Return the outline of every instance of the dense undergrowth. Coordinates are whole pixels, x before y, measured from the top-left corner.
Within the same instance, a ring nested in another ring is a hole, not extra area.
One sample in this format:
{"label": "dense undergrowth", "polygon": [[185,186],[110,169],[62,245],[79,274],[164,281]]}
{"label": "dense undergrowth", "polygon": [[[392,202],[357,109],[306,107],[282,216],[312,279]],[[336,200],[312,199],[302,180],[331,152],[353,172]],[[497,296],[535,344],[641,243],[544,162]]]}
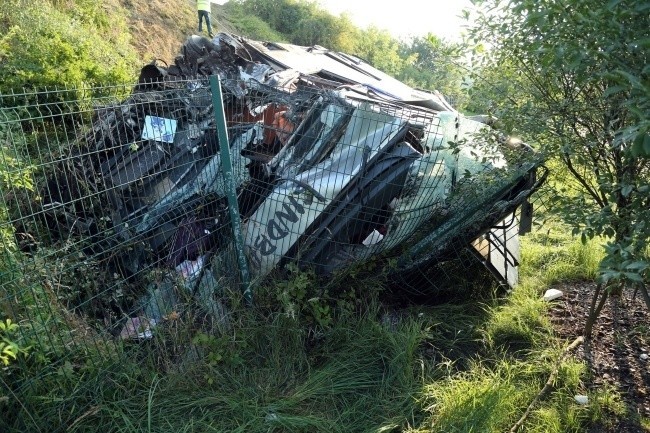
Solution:
{"label": "dense undergrowth", "polygon": [[40,91],[64,88],[77,88],[81,90],[93,87],[125,82],[133,80],[138,62],[134,51],[129,42],[130,37],[123,10],[113,2],[98,3],[90,0],[32,2],[23,0],[6,0],[0,7],[0,77],[0,94],[19,93],[24,89]]}
{"label": "dense undergrowth", "polygon": [[[349,281],[335,303],[317,297],[314,276],[294,271],[289,279],[259,290],[256,308],[245,308],[234,291],[229,327],[224,329],[187,310],[168,318],[151,341],[117,342],[86,327],[80,319],[57,308],[46,287],[32,286],[32,306],[13,313],[25,317],[49,303],[50,315],[38,318],[44,326],[36,327],[23,319],[17,344],[28,351],[3,370],[1,403],[3,431],[47,431],[53,423],[72,432],[94,431],[101,425],[104,432],[312,431],[499,432],[509,430],[540,390],[568,342],[556,339],[545,313],[549,305],[540,299],[544,289],[560,281],[594,278],[601,252],[596,242],[584,245],[555,230],[536,232],[523,239],[522,283],[504,298],[491,288],[483,289],[483,297],[436,304],[435,296],[423,304],[389,303],[381,277]],[[582,388],[585,366],[570,357],[562,361],[552,394],[537,405],[526,423],[524,432],[581,432],[589,422],[625,412],[615,392],[606,389],[590,395],[592,404],[580,407],[572,397],[587,390]],[[75,335],[75,346],[68,348],[70,331]],[[50,343],[43,342],[45,329]]]}

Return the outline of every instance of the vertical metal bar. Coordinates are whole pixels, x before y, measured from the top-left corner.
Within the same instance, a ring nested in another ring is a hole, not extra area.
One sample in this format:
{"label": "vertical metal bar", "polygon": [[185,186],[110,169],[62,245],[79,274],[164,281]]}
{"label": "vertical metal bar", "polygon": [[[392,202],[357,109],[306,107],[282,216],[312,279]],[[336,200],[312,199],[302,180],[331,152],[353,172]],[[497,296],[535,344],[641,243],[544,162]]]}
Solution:
{"label": "vertical metal bar", "polygon": [[250,275],[247,262],[244,251],[244,245],[240,215],[237,201],[236,188],[234,181],[227,130],[220,80],[218,76],[212,75],[210,79],[213,106],[217,129],[221,161],[222,173],[229,206],[229,211],[235,246],[239,267],[241,283],[241,288],[246,302],[250,305],[252,304],[252,293],[250,285]]}

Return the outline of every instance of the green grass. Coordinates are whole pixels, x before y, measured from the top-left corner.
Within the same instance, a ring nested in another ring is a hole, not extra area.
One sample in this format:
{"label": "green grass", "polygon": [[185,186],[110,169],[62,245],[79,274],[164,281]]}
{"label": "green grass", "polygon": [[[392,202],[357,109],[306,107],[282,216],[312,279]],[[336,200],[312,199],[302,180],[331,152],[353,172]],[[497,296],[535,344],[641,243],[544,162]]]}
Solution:
{"label": "green grass", "polygon": [[[563,282],[594,279],[602,253],[597,240],[583,244],[566,234],[566,230],[533,233],[522,239],[521,283],[503,300],[497,300],[486,307],[486,318],[477,330],[481,338],[482,346],[468,370],[450,373],[447,378],[429,383],[423,390],[421,401],[427,415],[421,425],[413,427],[412,432],[508,432],[540,391],[568,342],[556,339],[547,315],[548,304],[542,300],[542,294],[549,286]],[[587,424],[601,422],[617,410],[608,404],[602,410],[600,402],[609,392],[597,392],[592,395],[595,403],[587,407],[579,406],[572,397],[581,391],[582,381],[586,373],[584,365],[569,357],[560,363],[558,376],[551,393],[534,407],[522,430],[528,432],[582,432]]]}
{"label": "green grass", "polygon": [[[204,324],[197,330],[197,318],[184,317],[161,328],[152,342],[116,346],[118,363],[103,366],[89,351],[65,359],[51,358],[51,367],[42,369],[33,386],[12,387],[16,394],[1,391],[0,410],[11,414],[3,431],[48,431],[49,425],[62,422],[70,432],[95,432],[100,425],[105,432],[390,432],[501,432],[509,430],[540,391],[568,342],[557,339],[546,315],[547,305],[540,297],[549,284],[593,278],[601,252],[596,243],[584,245],[565,235],[538,233],[523,240],[522,283],[505,298],[496,298],[488,288],[483,299],[466,299],[440,305],[421,305],[395,309],[378,301],[375,280],[372,290],[345,292],[357,301],[355,309],[333,310],[327,327],[320,326],[302,316],[289,317],[271,294],[258,293],[261,305],[253,309],[238,307],[232,312],[230,329],[222,334]],[[585,366],[569,356],[562,361],[552,392],[537,404],[522,429],[527,432],[581,432],[591,423],[605,425],[613,417],[627,417],[619,395],[609,388],[588,393],[591,403],[580,407],[572,397],[584,391]],[[21,379],[38,366],[26,362]],[[313,290],[311,281],[299,279],[302,287]],[[309,291],[299,301],[308,306]]]}
{"label": "green grass", "polygon": [[516,372],[512,371],[514,366],[507,362],[501,362],[491,368],[486,368],[480,362],[475,365],[467,372],[451,376],[445,381],[428,385],[424,390],[424,409],[431,414],[428,420],[417,431],[446,432],[468,432],[505,431],[511,422],[512,414],[529,400],[532,393],[529,388],[518,389],[516,385]]}
{"label": "green grass", "polygon": [[249,38],[257,40],[279,42],[286,41],[286,37],[282,34],[272,29],[269,24],[264,21],[257,16],[248,14],[242,10],[242,7],[235,2],[227,2],[223,7],[223,16],[219,16],[218,19],[227,21],[229,25],[233,27],[236,32]]}
{"label": "green grass", "polygon": [[303,330],[279,316],[263,326],[260,322],[251,325],[256,329],[242,330],[245,338],[250,340],[243,350],[241,363],[224,363],[208,366],[199,362],[180,374],[153,375],[149,373],[137,378],[122,376],[113,381],[102,381],[96,384],[104,388],[96,405],[102,408],[91,417],[77,423],[73,431],[95,431],[97,425],[112,426],[110,431],[123,432],[178,431],[238,431],[253,432],[282,431],[327,432],[366,431],[388,425],[402,425],[412,403],[411,397],[422,384],[418,371],[413,369],[414,352],[423,336],[419,323],[410,321],[402,324],[397,332],[390,331],[368,317],[359,317],[349,326],[336,328],[318,350],[314,350],[309,360],[304,349],[305,337]]}
{"label": "green grass", "polygon": [[582,280],[593,280],[597,277],[599,263],[605,255],[603,245],[605,241],[599,238],[595,238],[583,243],[579,238],[570,236],[568,228],[560,225],[553,225],[552,228],[530,234],[522,238],[522,274],[524,279],[541,280],[543,286],[547,286],[562,282],[570,282]]}

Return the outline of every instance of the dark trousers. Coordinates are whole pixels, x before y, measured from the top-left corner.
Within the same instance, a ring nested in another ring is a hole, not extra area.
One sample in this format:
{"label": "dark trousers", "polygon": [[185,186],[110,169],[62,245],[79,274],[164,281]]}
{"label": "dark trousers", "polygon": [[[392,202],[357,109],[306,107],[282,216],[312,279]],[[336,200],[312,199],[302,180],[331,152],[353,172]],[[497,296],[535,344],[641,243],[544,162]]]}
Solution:
{"label": "dark trousers", "polygon": [[203,17],[204,18],[205,18],[207,30],[209,35],[212,35],[212,31],[210,17],[210,12],[203,10],[198,10],[198,19],[199,23],[198,28],[198,32],[202,32]]}

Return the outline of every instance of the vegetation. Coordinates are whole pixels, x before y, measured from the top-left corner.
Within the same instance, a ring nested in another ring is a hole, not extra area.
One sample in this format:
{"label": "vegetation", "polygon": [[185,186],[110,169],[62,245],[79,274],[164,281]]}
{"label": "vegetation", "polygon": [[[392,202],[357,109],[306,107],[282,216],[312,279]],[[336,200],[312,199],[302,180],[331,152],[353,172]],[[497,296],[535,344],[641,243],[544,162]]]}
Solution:
{"label": "vegetation", "polygon": [[6,0],[0,6],[0,75],[0,93],[19,93],[24,89],[41,91],[58,88],[85,88],[110,85],[134,80],[137,59],[129,43],[129,32],[120,9],[112,10],[110,16],[100,3],[88,0],[31,2],[26,0]]}
{"label": "vegetation", "polygon": [[[338,299],[350,300],[345,306],[331,308],[325,321],[313,305],[327,306],[327,299],[313,300],[321,291],[311,275],[292,270],[292,276],[258,292],[256,309],[245,308],[236,291],[230,295],[235,299],[229,331],[220,330],[185,308],[167,319],[150,342],[112,342],[104,349],[96,343],[105,340],[70,317],[48,318],[48,332],[54,345],[42,345],[43,329],[26,330],[20,345],[33,345],[27,357],[5,369],[4,409],[7,431],[45,431],[54,418],[75,432],[95,431],[99,424],[108,432],[165,431],[346,431],[464,432],[474,430],[499,433],[511,427],[542,387],[563,349],[564,342],[557,340],[544,313],[547,307],[538,294],[551,282],[543,277],[550,274],[558,278],[593,275],[596,270],[593,249],[564,236],[538,234],[524,243],[523,283],[505,300],[493,297],[490,290],[484,291],[483,298],[439,305],[421,305],[395,309],[381,301],[382,286],[368,291],[360,284],[347,284],[355,290]],[[618,395],[609,389],[588,392],[583,388],[584,366],[570,357],[561,361],[552,392],[535,407],[523,431],[556,432],[583,431],[586,423],[627,415]],[[581,407],[572,398],[577,393],[586,393],[595,404]],[[71,325],[76,329],[75,353],[65,349]],[[34,288],[36,306],[43,307],[47,288]],[[36,387],[24,386],[36,370],[42,374]]]}
{"label": "vegetation", "polygon": [[645,286],[650,268],[648,249],[650,210],[650,114],[647,26],[645,20],[650,5],[633,1],[616,0],[596,5],[589,1],[577,0],[568,2],[523,0],[509,1],[491,0],[482,3],[486,11],[478,17],[478,25],[473,34],[475,40],[491,47],[482,58],[487,62],[481,72],[495,80],[486,83],[483,94],[475,93],[500,120],[507,131],[537,145],[550,158],[560,162],[564,176],[574,178],[571,183],[557,184],[552,198],[555,212],[560,214],[584,240],[604,235],[609,241],[600,271],[600,280],[607,288],[596,291],[592,319],[587,325],[586,334],[590,335],[593,322],[610,293],[625,286],[640,289],[650,309],[650,298]]}
{"label": "vegetation", "polygon": [[[469,88],[463,84],[464,68],[459,63],[461,48],[430,36],[401,43],[379,28],[356,29],[345,16],[331,17],[314,3],[291,0],[233,0],[223,7],[231,25],[250,37],[326,46],[360,56],[414,86],[440,90],[459,106],[497,115],[505,129],[539,146],[559,169],[551,185],[559,188],[547,215],[561,209],[560,216],[584,234],[584,242],[571,236],[564,223],[556,223],[523,238],[522,283],[505,298],[493,287],[476,288],[476,297],[443,304],[390,304],[384,275],[373,268],[324,284],[311,273],[288,267],[285,277],[258,291],[255,309],[245,308],[236,290],[231,293],[229,327],[217,326],[189,305],[165,317],[151,340],[127,341],[90,326],[68,301],[72,294],[47,284],[54,274],[73,292],[93,273],[94,264],[84,264],[81,272],[68,266],[75,258],[67,253],[48,257],[54,262],[45,267],[34,254],[31,269],[14,266],[20,257],[5,200],[0,202],[0,397],[0,431],[62,431],[153,432],[158,431],[333,432],[503,432],[514,426],[557,366],[554,387],[535,404],[522,429],[528,432],[580,432],[589,425],[632,416],[614,389],[585,390],[585,365],[562,354],[567,343],[556,337],[540,294],[555,283],[597,279],[630,283],[648,282],[648,162],[647,65],[643,24],[644,4],[623,0],[594,6],[593,2],[512,1],[512,10],[491,2],[503,19],[485,19],[476,34],[491,46],[476,53],[487,59]],[[35,6],[24,0],[9,0],[0,5],[0,94],[24,87],[32,89],[111,84],[133,78],[136,63],[125,25],[125,12],[112,3],[108,10],[89,0],[47,1]],[[33,168],[22,154],[21,131],[0,130],[0,184],[2,193],[32,191]],[[589,395],[590,405],[579,405],[572,397],[579,393]],[[611,238],[610,247],[603,251],[599,235]],[[649,429],[649,420],[640,419],[639,428]]]}
{"label": "vegetation", "polygon": [[425,36],[415,37],[407,42],[402,42],[400,48],[400,56],[405,59],[403,68],[398,72],[397,77],[402,81],[416,88],[433,90],[437,90],[447,97],[453,106],[463,110],[469,102],[468,97],[468,86],[466,82],[467,66],[463,60],[463,54],[464,48],[462,44],[447,42],[432,34]]}

